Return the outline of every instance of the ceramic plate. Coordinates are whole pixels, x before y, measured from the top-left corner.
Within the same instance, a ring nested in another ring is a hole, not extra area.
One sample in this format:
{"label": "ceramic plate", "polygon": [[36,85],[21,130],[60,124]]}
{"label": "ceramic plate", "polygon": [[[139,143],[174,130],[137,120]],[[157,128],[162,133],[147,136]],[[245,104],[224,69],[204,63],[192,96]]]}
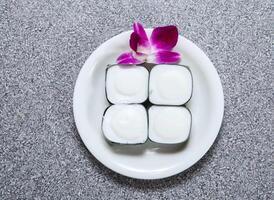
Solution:
{"label": "ceramic plate", "polygon": [[[156,179],[168,177],[179,173],[185,170],[202,158],[212,145],[218,134],[222,121],[224,109],[224,101],[223,92],[220,79],[215,68],[212,63],[202,50],[186,38],[179,36],[178,42],[174,50],[181,53],[182,57],[180,64],[189,66],[193,76],[193,96],[186,106],[192,111],[192,128],[188,142],[180,145],[161,145],[150,142],[140,145],[117,145],[109,144],[104,138],[101,129],[101,122],[104,111],[108,105],[105,95],[105,69],[108,64],[114,64],[117,58],[122,52],[129,51],[129,38],[132,31],[128,31],[120,34],[110,39],[98,47],[91,55],[85,63],[80,72],[77,79],[74,92],[73,103],[74,117],[78,131],[84,143],[88,149],[102,164],[116,172],[126,176],[141,179]],[[152,29],[146,29],[147,33],[151,34]]]}

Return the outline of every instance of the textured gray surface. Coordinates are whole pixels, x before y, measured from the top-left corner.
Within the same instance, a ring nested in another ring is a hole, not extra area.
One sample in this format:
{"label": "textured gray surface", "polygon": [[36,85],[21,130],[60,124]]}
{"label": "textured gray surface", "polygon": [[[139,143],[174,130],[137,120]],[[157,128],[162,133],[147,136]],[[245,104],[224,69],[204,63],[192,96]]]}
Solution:
{"label": "textured gray surface", "polygon": [[[271,34],[273,30],[273,6],[270,1],[208,1],[172,1],[154,0],[149,3],[125,0],[112,2],[85,0],[43,0],[39,1],[23,0],[0,0],[0,199],[7,199],[169,199],[269,199],[274,196],[271,190],[273,186],[273,126],[270,122],[273,118],[274,97],[273,93],[273,50]],[[73,87],[80,69],[91,52],[105,40],[123,31],[130,29],[134,20],[142,21],[147,27],[170,24],[176,24],[183,35],[193,41],[207,53],[216,67],[221,78],[225,97],[225,112],[223,125],[218,138],[213,147],[201,161],[189,170],[176,176],[164,180],[152,181],[133,180],[114,173],[95,160],[83,145],[75,127],[72,110]]]}

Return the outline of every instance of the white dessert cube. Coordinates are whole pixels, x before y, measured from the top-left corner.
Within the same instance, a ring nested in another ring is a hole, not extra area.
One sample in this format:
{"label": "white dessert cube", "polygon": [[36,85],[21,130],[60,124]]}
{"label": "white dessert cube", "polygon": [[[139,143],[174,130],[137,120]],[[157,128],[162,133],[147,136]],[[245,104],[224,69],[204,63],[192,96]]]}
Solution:
{"label": "white dessert cube", "polygon": [[148,136],[148,125],[147,112],[145,108],[141,105],[135,104],[127,105],[123,105],[112,105],[106,110],[104,115],[102,124],[102,128],[105,138],[111,142],[123,144],[138,144],[143,143],[147,140]]}
{"label": "white dessert cube", "polygon": [[191,127],[191,114],[189,110],[185,107],[173,106],[151,106],[148,111],[149,119],[149,136],[150,140],[157,143],[170,144],[175,144],[185,142],[188,138],[190,133]]}
{"label": "white dessert cube", "polygon": [[149,73],[147,69],[141,66],[124,66],[116,65],[108,68],[106,72],[106,95],[108,100],[113,104],[119,104],[126,103],[124,104],[133,103],[142,103],[147,100],[148,96],[148,85]]}
{"label": "white dessert cube", "polygon": [[186,103],[191,97],[192,93],[192,75],[189,69],[186,67],[178,65],[157,65],[153,67],[150,73],[149,86],[149,100],[152,104],[161,105],[182,105]]}

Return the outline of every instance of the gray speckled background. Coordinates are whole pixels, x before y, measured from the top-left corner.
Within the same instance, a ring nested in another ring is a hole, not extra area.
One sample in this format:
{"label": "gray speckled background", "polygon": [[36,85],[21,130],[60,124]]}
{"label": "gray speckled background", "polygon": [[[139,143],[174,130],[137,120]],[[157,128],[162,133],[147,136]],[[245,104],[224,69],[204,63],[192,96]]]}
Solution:
{"label": "gray speckled background", "polygon": [[[65,0],[0,0],[0,7],[0,199],[145,199],[269,199],[274,196],[272,191],[274,179],[273,168],[273,117],[274,99],[273,82],[274,78],[273,53],[273,7],[270,0],[252,1],[233,1],[229,0],[213,1],[173,1],[153,0],[149,3],[125,0],[121,1]],[[216,67],[221,78],[225,97],[225,112],[223,124],[218,138],[214,145],[202,160],[185,172],[173,177],[156,181],[147,181],[130,179],[117,174],[104,167],[89,153],[82,143],[75,127],[72,110],[72,99],[74,84],[81,67],[94,49],[104,41],[121,32],[130,29],[134,20],[142,21],[147,27],[171,24],[177,25],[183,35],[193,41],[206,52]]]}

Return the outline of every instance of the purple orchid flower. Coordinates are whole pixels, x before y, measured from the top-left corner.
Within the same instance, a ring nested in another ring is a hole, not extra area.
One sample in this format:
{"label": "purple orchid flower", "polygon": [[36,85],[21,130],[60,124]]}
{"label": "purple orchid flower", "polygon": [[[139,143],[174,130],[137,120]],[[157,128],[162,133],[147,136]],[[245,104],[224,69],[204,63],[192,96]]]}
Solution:
{"label": "purple orchid flower", "polygon": [[117,58],[117,63],[126,65],[131,64],[138,64],[146,62],[150,63],[163,64],[178,63],[180,60],[180,54],[177,52],[171,52],[172,48],[177,44],[178,38],[178,31],[176,26],[171,26],[157,27],[153,29],[150,39],[147,35],[143,27],[140,23],[134,23],[133,28],[134,31],[131,33],[129,44],[132,51],[123,53]]}

